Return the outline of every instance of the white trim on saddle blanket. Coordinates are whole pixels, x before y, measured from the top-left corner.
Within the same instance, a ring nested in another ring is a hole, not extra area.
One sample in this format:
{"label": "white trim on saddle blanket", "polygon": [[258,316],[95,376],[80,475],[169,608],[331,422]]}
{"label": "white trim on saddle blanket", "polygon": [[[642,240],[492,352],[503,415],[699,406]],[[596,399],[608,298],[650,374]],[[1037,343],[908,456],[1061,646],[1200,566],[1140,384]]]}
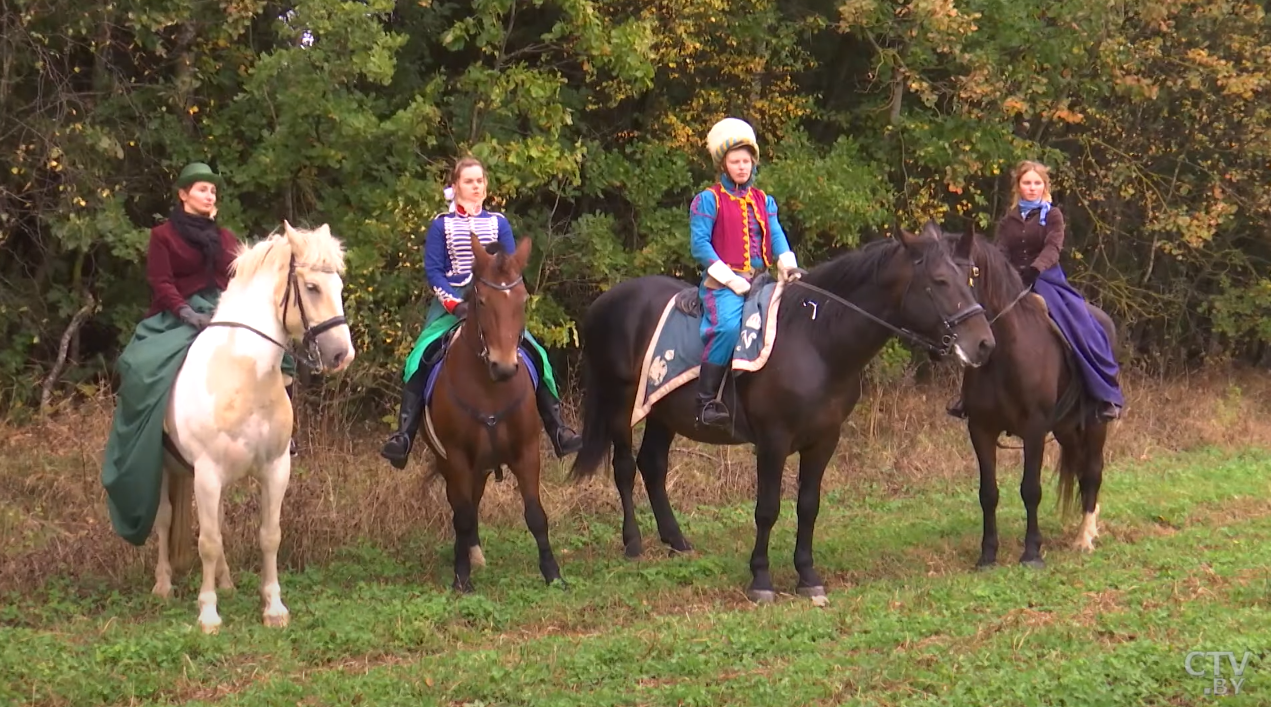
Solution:
{"label": "white trim on saddle blanket", "polygon": [[[657,402],[700,375],[700,363],[664,381],[668,362],[682,353],[671,347],[657,356],[655,351],[667,323],[677,308],[678,293],[668,300],[643,357],[630,424],[634,426],[646,416]],[[763,343],[757,355],[749,359],[732,357],[731,370],[736,371],[754,372],[763,368],[771,352],[777,329],[777,309],[785,290],[786,283],[776,279],[767,306],[761,313],[758,301],[762,294],[756,293],[753,298],[749,297],[743,309],[743,321],[738,348],[751,348],[745,345],[749,335],[752,344],[761,324],[759,320],[763,320]],[[700,327],[700,317],[692,317],[680,310],[678,316],[691,320]],[[649,382],[658,387],[649,394]]]}

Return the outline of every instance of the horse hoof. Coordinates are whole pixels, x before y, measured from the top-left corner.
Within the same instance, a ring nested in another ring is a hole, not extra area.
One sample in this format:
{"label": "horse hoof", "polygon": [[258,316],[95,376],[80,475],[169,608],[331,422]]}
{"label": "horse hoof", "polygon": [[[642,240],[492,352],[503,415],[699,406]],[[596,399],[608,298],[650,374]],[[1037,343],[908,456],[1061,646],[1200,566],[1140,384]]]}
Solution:
{"label": "horse hoof", "polygon": [[828,605],[828,598],[824,586],[819,585],[810,587],[797,587],[796,592],[799,596],[810,599],[813,605],[817,607],[823,607]]}
{"label": "horse hoof", "polygon": [[776,596],[775,591],[771,590],[748,589],[746,593],[747,598],[752,602],[758,604],[772,603],[775,602]]}
{"label": "horse hoof", "polygon": [[976,563],[975,568],[976,572],[986,572],[995,569],[997,565],[996,560],[981,560]]}
{"label": "horse hoof", "polygon": [[207,635],[211,635],[218,634],[222,623],[222,621],[219,616],[208,620],[200,619],[200,627],[203,633]]}
{"label": "horse hoof", "polygon": [[263,615],[263,622],[266,627],[273,628],[283,628],[289,625],[289,612],[285,611],[277,614],[269,614],[267,613]]}
{"label": "horse hoof", "polygon": [[570,590],[570,585],[563,578],[558,576],[559,577],[547,580],[547,585],[552,588],[563,590]]}
{"label": "horse hoof", "polygon": [[681,537],[675,540],[670,540],[662,539],[663,543],[669,546],[671,555],[678,554],[688,554],[693,552],[693,547],[687,540]]}
{"label": "horse hoof", "polygon": [[474,567],[486,567],[486,560],[482,548],[478,545],[470,546],[470,564]]}
{"label": "horse hoof", "polygon": [[1045,569],[1045,562],[1040,558],[1029,560],[1021,560],[1019,564],[1034,569]]}
{"label": "horse hoof", "polygon": [[172,588],[170,582],[159,583],[157,582],[152,589],[151,593],[155,596],[165,601],[170,599],[172,595]]}
{"label": "horse hoof", "polygon": [[632,559],[639,558],[642,554],[642,543],[637,540],[625,545],[624,552],[625,557]]}
{"label": "horse hoof", "polygon": [[470,594],[474,592],[474,588],[471,582],[472,581],[462,582],[456,579],[452,585],[452,589],[462,594]]}

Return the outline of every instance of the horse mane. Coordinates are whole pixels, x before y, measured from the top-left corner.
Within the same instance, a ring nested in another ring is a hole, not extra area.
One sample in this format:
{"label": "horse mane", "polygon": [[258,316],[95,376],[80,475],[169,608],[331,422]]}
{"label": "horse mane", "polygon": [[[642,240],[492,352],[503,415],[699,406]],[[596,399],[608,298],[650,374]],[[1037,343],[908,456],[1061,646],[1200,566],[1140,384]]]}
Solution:
{"label": "horse mane", "polygon": [[297,264],[316,270],[341,274],[345,273],[345,262],[343,246],[330,232],[329,228],[307,229],[292,227],[296,237],[292,238],[276,229],[263,239],[252,245],[243,245],[231,265],[231,277],[249,280],[264,272],[284,274],[289,268],[293,254]]}
{"label": "horse mane", "polygon": [[[1019,294],[1025,286],[1015,267],[1010,263],[1005,253],[979,233],[974,236],[972,251],[972,261],[981,269],[975,284],[977,298],[983,306],[993,314],[1003,311]],[[1014,310],[1024,309],[1040,316],[1043,312],[1030,297],[1026,297],[1015,306]],[[956,234],[945,234],[951,248],[961,236]]]}
{"label": "horse mane", "polygon": [[[842,296],[846,296],[863,285],[877,283],[880,271],[904,246],[898,238],[886,238],[871,242],[857,249],[848,251],[809,269],[803,281]],[[790,317],[789,309],[803,306],[803,298],[796,296],[792,292],[782,298],[778,314],[782,319],[782,326],[790,326],[785,322],[813,321],[807,317]],[[829,326],[842,317],[859,317],[854,311],[842,306],[821,307],[817,315],[817,324]],[[938,245],[938,241],[919,236],[920,242]]]}

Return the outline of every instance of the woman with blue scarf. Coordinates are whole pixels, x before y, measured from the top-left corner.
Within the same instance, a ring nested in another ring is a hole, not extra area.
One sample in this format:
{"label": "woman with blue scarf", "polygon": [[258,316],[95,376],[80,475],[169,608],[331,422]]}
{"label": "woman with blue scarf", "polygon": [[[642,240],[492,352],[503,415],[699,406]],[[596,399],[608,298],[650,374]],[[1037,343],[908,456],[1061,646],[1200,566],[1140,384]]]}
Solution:
{"label": "woman with blue scarf", "polygon": [[[996,243],[1019,272],[1026,286],[1030,286],[1045,301],[1051,317],[1073,347],[1077,363],[1088,394],[1100,402],[1098,414],[1103,421],[1118,419],[1125,402],[1118,381],[1118,367],[1106,332],[1090,312],[1083,297],[1068,282],[1059,261],[1065,237],[1065,223],[1062,211],[1052,205],[1048,167],[1038,162],[1025,160],[1015,168],[1012,206],[997,225]],[[960,398],[949,407],[948,412],[955,417],[966,417]]]}

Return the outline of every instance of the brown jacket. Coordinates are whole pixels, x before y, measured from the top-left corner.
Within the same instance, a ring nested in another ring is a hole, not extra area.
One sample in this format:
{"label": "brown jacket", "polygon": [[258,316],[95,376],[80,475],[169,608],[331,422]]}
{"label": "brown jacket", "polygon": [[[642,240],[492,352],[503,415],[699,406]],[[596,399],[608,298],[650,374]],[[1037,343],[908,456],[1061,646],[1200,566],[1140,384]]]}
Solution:
{"label": "brown jacket", "polygon": [[1015,267],[1021,272],[1030,265],[1040,273],[1058,264],[1063,246],[1065,233],[1065,222],[1063,214],[1059,207],[1053,205],[1047,214],[1047,222],[1044,227],[1039,223],[1040,209],[1031,210],[1026,221],[1021,217],[1018,207],[1014,207],[997,224],[996,243]]}

